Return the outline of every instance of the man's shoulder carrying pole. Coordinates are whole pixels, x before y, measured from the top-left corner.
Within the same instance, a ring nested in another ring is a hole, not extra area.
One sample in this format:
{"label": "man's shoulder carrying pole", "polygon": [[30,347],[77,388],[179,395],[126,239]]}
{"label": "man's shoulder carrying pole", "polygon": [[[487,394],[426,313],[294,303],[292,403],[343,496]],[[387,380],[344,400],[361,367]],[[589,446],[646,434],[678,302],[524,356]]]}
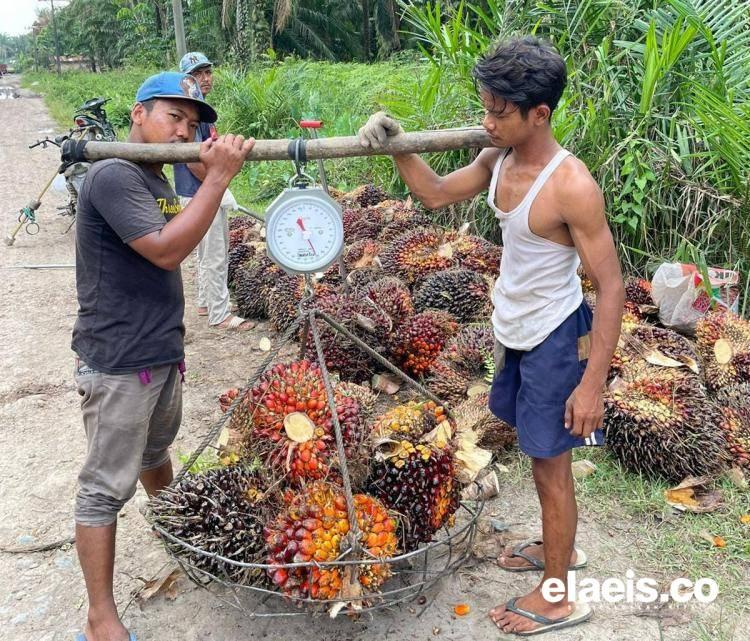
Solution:
{"label": "man's shoulder carrying pole", "polygon": [[[410,153],[427,153],[469,148],[482,148],[492,146],[491,140],[483,128],[474,127],[404,133],[391,137],[378,149],[362,147],[357,136],[335,137],[303,140],[300,149],[296,140],[257,140],[246,161],[293,160],[296,153],[308,160],[377,155],[396,155]],[[66,141],[62,148],[63,162],[94,161],[110,158],[116,158],[142,163],[190,163],[199,161],[200,143],[139,143],[90,141],[84,142]]]}

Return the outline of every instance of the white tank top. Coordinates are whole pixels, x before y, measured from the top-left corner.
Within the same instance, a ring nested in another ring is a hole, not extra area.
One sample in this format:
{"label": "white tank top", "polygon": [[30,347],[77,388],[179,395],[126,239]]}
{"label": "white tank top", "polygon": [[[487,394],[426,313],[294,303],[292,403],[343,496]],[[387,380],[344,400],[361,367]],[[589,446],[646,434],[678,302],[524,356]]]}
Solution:
{"label": "white tank top", "polygon": [[495,195],[503,162],[510,151],[502,152],[494,168],[488,196],[488,202],[500,224],[504,245],[499,276],[494,287],[492,297],[494,308],[492,319],[495,338],[506,347],[518,350],[530,350],[540,344],[572,313],[581,305],[583,298],[580,280],[577,273],[580,260],[576,249],[538,236],[531,231],[529,225],[529,212],[536,197],[550,176],[570,152],[560,149],[540,173],[519,205],[509,212],[503,212],[495,205]]}

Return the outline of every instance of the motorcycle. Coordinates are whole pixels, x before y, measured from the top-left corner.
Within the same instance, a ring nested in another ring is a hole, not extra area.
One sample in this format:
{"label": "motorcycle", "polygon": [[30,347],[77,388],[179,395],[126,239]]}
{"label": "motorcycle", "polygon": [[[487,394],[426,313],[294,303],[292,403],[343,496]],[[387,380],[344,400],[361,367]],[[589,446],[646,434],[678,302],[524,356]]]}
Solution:
{"label": "motorcycle", "polygon": [[[103,98],[94,98],[83,103],[76,111],[74,115],[75,126],[67,136],[59,136],[54,140],[59,147],[65,140],[71,138],[77,140],[115,141],[116,137],[115,131],[108,120],[104,106],[110,100]],[[65,185],[69,195],[68,205],[61,208],[61,215],[68,215],[74,218],[76,214],[77,198],[91,162],[78,162],[71,165],[64,170]]]}
{"label": "motorcycle", "polygon": [[[65,233],[70,230],[75,221],[78,195],[91,162],[77,162],[69,165],[61,165],[56,175],[47,182],[37,198],[21,209],[18,218],[18,225],[5,239],[5,245],[12,246],[18,233],[25,224],[27,233],[34,235],[40,230],[34,214],[40,206],[42,197],[50,187],[60,182],[68,194],[68,203],[59,208],[61,215],[71,217],[72,221]],[[109,122],[104,105],[110,100],[100,97],[86,101],[76,109],[73,118],[75,126],[66,134],[59,135],[52,139],[46,137],[29,146],[29,150],[39,146],[45,148],[50,144],[60,147],[64,141],[70,139],[78,141],[91,140],[111,142],[117,140],[113,125]]]}

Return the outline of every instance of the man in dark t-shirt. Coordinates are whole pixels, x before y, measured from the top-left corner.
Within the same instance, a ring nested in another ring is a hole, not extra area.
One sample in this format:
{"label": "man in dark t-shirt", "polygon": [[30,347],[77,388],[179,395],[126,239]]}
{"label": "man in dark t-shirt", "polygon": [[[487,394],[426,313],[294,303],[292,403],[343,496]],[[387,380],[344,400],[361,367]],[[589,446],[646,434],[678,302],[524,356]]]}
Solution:
{"label": "man in dark t-shirt", "polygon": [[93,163],[91,176],[82,187],[76,231],[77,290],[80,308],[73,335],[72,348],[89,367],[108,374],[121,374],[180,362],[183,358],[183,317],[184,303],[182,279],[179,267],[172,271],[159,267],[128,247],[128,243],[146,234],[157,232],[180,212],[180,203],[166,178],[137,164],[115,159]]}
{"label": "man in dark t-shirt", "polygon": [[[120,622],[112,590],[116,523],[119,510],[134,495],[138,479],[151,497],[172,481],[172,468],[168,450],[179,428],[182,410],[181,377],[184,367],[184,297],[179,263],[192,252],[211,224],[227,185],[240,169],[255,141],[230,134],[201,143],[200,160],[206,168],[206,177],[188,206],[181,210],[180,201],[162,172],[162,164],[139,164],[113,159],[93,163],[79,196],[76,238],[76,275],[79,309],[71,346],[77,355],[75,372],[88,445],[75,504],[76,545],[89,599],[87,624],[78,641],[125,641],[136,638]],[[130,143],[193,142],[199,121],[214,122],[217,114],[204,100],[195,79],[183,73],[165,72],[148,78],[138,90],[131,114]]]}

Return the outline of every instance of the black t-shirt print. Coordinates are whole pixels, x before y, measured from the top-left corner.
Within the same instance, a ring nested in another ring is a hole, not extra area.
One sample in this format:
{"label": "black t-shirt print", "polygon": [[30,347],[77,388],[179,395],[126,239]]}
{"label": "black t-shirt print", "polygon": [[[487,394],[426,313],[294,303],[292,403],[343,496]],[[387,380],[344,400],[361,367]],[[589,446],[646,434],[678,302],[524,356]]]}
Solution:
{"label": "black t-shirt print", "polygon": [[181,272],[161,269],[133,250],[127,243],[160,229],[180,211],[179,200],[166,178],[136,164],[121,160],[111,159],[94,163],[89,170],[79,197],[76,227],[76,281],[79,309],[73,332],[72,347],[81,359],[96,370],[111,374],[134,372],[148,367],[176,363],[184,359],[184,298]]}

